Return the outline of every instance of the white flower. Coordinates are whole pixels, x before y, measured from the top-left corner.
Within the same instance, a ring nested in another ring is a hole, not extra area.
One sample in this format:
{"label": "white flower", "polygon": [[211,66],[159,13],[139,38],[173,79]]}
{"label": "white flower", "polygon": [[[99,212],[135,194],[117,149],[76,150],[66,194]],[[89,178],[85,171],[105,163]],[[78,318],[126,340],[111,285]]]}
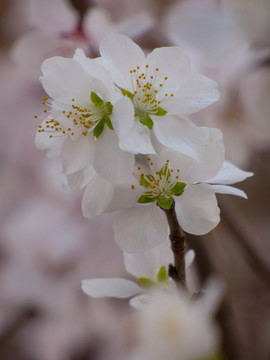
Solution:
{"label": "white flower", "polygon": [[87,59],[82,50],[78,49],[72,59],[60,57],[55,57],[45,60],[42,65],[42,71],[43,75],[40,79],[45,90],[52,100],[45,98],[43,103],[48,103],[51,107],[50,114],[39,127],[36,137],[36,147],[47,150],[48,156],[55,156],[61,154],[65,175],[72,174],[92,165],[98,174],[113,183],[121,183],[129,177],[133,169],[135,156],[119,149],[117,133],[112,129],[118,126],[117,122],[124,118],[127,112],[133,111],[132,105],[128,99],[124,97],[120,98],[111,80],[109,75],[101,64],[99,60]]}
{"label": "white flower", "polygon": [[[138,253],[132,254],[123,252],[125,267],[127,272],[136,277],[136,282],[127,279],[119,278],[102,278],[82,280],[82,290],[88,295],[96,298],[105,297],[128,298],[133,297],[130,301],[130,305],[137,308],[147,302],[148,290],[156,286],[168,288],[174,284],[169,280],[167,270],[169,263],[173,262],[172,252],[169,245],[169,240],[152,249]],[[194,250],[189,250],[186,254],[186,269],[190,266],[195,256]],[[139,296],[132,297],[137,294]]]}
{"label": "white flower", "polygon": [[185,292],[165,292],[156,290],[149,296],[147,305],[140,308],[138,314],[137,330],[140,337],[139,347],[137,350],[137,358],[143,360],[185,360],[202,359],[214,355],[218,347],[219,339],[219,331],[210,314],[205,309],[204,305],[200,300],[192,301]]}
{"label": "white flower", "polygon": [[205,157],[201,163],[183,154],[174,152],[167,148],[162,150],[158,157],[153,156],[148,158],[148,165],[144,160],[139,164],[137,176],[140,180],[133,186],[137,200],[133,207],[119,211],[115,218],[114,223],[115,240],[122,250],[129,252],[141,251],[157,245],[166,240],[168,228],[166,217],[161,208],[168,209],[175,203],[175,210],[179,222],[184,231],[197,235],[205,234],[214,228],[220,220],[219,209],[215,193],[226,193],[246,197],[243,191],[226,185],[243,180],[253,174],[242,170],[230,163],[224,162],[218,151],[213,151],[214,144],[209,143],[209,146],[205,153]]}
{"label": "white flower", "polygon": [[94,47],[98,52],[98,49],[100,42],[104,37],[104,35],[111,33],[117,33],[124,34],[132,38],[137,38],[141,36],[152,28],[153,28],[154,22],[150,15],[143,8],[143,11],[138,11],[131,16],[124,16],[122,15],[120,19],[113,19],[111,12],[104,8],[97,6],[96,7],[92,7],[86,12],[84,16],[82,25],[84,32],[86,36],[91,42],[91,48]]}
{"label": "white flower", "polygon": [[120,119],[115,130],[118,134],[120,147],[135,154],[153,154],[156,150],[153,145],[151,136],[152,132],[160,143],[173,149],[184,153],[198,160],[203,156],[204,146],[199,128],[183,117],[184,115],[194,113],[216,101],[219,95],[215,82],[199,74],[192,71],[189,59],[180,47],[166,47],[154,49],[146,58],[140,47],[125,35],[110,34],[105,37],[100,46],[100,53],[115,83],[134,105],[135,116],[130,116]]}

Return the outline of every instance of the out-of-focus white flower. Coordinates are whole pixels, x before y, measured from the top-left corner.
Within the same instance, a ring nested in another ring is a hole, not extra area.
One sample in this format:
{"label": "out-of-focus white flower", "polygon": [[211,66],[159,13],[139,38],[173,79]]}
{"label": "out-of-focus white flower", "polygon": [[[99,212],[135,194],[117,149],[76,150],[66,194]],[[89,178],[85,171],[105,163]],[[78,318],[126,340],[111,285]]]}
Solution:
{"label": "out-of-focus white flower", "polygon": [[215,65],[220,61],[223,56],[228,54],[242,44],[242,37],[235,19],[232,12],[225,6],[220,6],[216,0],[190,0],[179,3],[171,8],[168,12],[164,20],[164,30],[172,43],[184,47],[188,52],[200,57],[203,63],[207,65]]}
{"label": "out-of-focus white flower", "polygon": [[128,36],[133,39],[135,39],[153,27],[153,21],[151,17],[145,12],[140,12],[128,18],[125,17],[124,20],[119,20],[118,22],[114,22],[109,11],[101,7],[95,7],[88,10],[83,19],[83,24],[82,24],[85,35],[89,40],[92,47],[98,49],[101,41],[106,34],[113,33],[117,33],[124,34]]}
{"label": "out-of-focus white flower", "polygon": [[85,40],[75,37],[64,37],[52,35],[44,33],[37,29],[35,29],[22,34],[14,43],[11,49],[10,53],[12,61],[21,69],[22,73],[32,80],[36,82],[40,74],[40,65],[44,59],[54,56],[60,56],[71,57],[77,48],[81,48],[87,51],[88,47]]}
{"label": "out-of-focus white flower", "polygon": [[48,0],[44,2],[43,0],[28,0],[29,5],[28,12],[29,20],[31,27],[37,28],[44,33],[52,35],[72,33],[76,27],[78,23],[79,19],[79,13],[72,6],[69,1],[65,0]]}
{"label": "out-of-focus white flower", "polygon": [[168,225],[164,212],[159,208],[169,209],[175,201],[175,209],[178,220],[184,231],[197,235],[205,234],[214,228],[220,220],[219,209],[215,193],[231,194],[246,197],[245,192],[227,185],[244,180],[253,174],[244,171],[229,163],[213,157],[214,152],[210,147],[208,155],[201,164],[182,154],[173,152],[167,149],[161,152],[157,158],[149,159],[149,165],[141,163],[138,168],[138,176],[140,180],[134,186],[136,190],[137,203],[134,202],[134,206],[124,210],[119,211],[115,218],[114,223],[115,240],[122,250],[129,252],[140,251],[157,245],[166,239]]}
{"label": "out-of-focus white flower", "polygon": [[223,5],[226,6],[234,13],[236,21],[244,38],[247,39],[252,46],[259,47],[269,46],[270,44],[269,38],[270,26],[269,18],[270,14],[270,8],[268,0],[258,0],[254,1],[248,0],[241,0],[237,1],[231,0],[223,0]]}
{"label": "out-of-focus white flower", "polygon": [[140,341],[135,359],[146,360],[183,360],[204,359],[213,355],[217,350],[219,342],[219,331],[211,316],[200,300],[192,301],[185,292],[165,292],[156,290],[149,296],[147,304],[139,309],[138,316],[138,332]]}
{"label": "out-of-focus white flower", "polygon": [[55,156],[61,154],[65,174],[71,174],[85,168],[89,165],[93,165],[98,174],[113,183],[123,182],[131,175],[134,164],[134,155],[124,152],[119,148],[117,135],[114,129],[123,116],[125,120],[128,112],[132,112],[132,105],[128,99],[122,96],[120,100],[109,75],[99,61],[86,58],[82,50],[78,49],[72,59],[54,57],[44,61],[42,67],[43,75],[40,79],[45,90],[52,100],[45,98],[43,102],[51,106],[50,114],[39,127],[36,137],[36,147],[47,151],[48,156]]}
{"label": "out-of-focus white flower", "polygon": [[191,122],[180,116],[193,113],[209,105],[218,99],[219,93],[215,82],[197,73],[192,71],[189,59],[182,49],[177,47],[166,47],[154,49],[146,58],[140,47],[127,37],[122,35],[110,34],[105,37],[100,46],[100,53],[115,83],[126,97],[133,103],[135,116],[123,118],[115,129],[119,137],[119,144],[122,149],[137,154],[151,154],[156,152],[151,137],[152,131],[160,143],[164,145],[193,157],[198,160],[203,152],[204,146],[199,128],[195,127]]}
{"label": "out-of-focus white flower", "polygon": [[[105,297],[128,298],[139,295],[129,301],[131,305],[137,308],[144,304],[147,300],[148,294],[147,296],[148,290],[154,287],[163,287],[167,288],[173,285],[168,276],[167,270],[168,266],[173,260],[172,252],[169,245],[169,240],[152,249],[133,254],[123,252],[126,271],[137,278],[137,282],[121,278],[102,278],[82,280],[82,290],[88,295],[96,298]],[[194,258],[195,254],[193,250],[189,250],[186,255],[186,268],[190,266]]]}

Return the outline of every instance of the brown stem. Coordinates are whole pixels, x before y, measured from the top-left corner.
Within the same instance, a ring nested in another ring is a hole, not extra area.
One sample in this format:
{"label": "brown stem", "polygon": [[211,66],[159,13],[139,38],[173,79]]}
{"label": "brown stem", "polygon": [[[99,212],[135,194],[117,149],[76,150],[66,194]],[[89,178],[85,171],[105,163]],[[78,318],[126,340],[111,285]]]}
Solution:
{"label": "brown stem", "polygon": [[182,229],[179,224],[176,214],[175,209],[175,204],[174,202],[169,210],[161,209],[165,212],[170,231],[169,238],[171,242],[171,248],[173,252],[174,258],[174,265],[169,263],[169,270],[168,268],[169,275],[175,282],[177,286],[182,286],[186,284],[185,273],[185,263],[186,241],[186,237]]}

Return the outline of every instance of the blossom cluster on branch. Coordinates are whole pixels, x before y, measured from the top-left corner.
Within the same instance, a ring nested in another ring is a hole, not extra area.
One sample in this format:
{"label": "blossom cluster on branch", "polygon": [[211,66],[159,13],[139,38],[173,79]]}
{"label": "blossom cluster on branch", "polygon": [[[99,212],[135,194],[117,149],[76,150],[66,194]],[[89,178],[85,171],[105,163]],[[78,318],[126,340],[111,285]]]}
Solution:
{"label": "blossom cluster on branch", "polygon": [[48,114],[39,127],[36,137],[36,147],[46,150],[49,157],[61,155],[63,167],[69,186],[75,190],[85,188],[82,204],[83,214],[90,219],[107,212],[119,211],[115,221],[115,239],[122,249],[133,252],[153,247],[166,239],[167,231],[166,219],[161,209],[168,209],[175,200],[178,221],[184,230],[193,234],[205,234],[214,228],[219,222],[219,211],[215,195],[217,192],[245,196],[243,192],[228,185],[242,180],[251,175],[224,161],[224,149],[221,132],[214,128],[195,126],[186,116],[206,107],[218,99],[219,93],[215,82],[192,70],[189,59],[180,47],[165,47],[155,49],[146,57],[138,45],[124,35],[110,34],[105,37],[100,46],[101,57],[94,59],[87,58],[82,50],[78,49],[73,58],[53,57],[43,61],[41,82],[48,95],[43,102],[50,107],[44,110]]}
{"label": "blossom cluster on branch", "polygon": [[[83,280],[82,287],[87,294],[96,297],[108,296],[125,297],[138,296],[130,302],[135,306],[153,302],[158,310],[161,300],[153,300],[156,295],[151,292],[154,287],[160,290],[159,296],[165,299],[164,290],[172,291],[172,284],[169,278],[168,265],[172,260],[166,255],[169,250],[168,227],[165,212],[174,206],[178,222],[184,231],[196,235],[206,234],[216,226],[220,219],[216,193],[230,194],[246,197],[244,192],[230,185],[253,175],[226,161],[222,135],[218,129],[197,126],[186,117],[214,103],[219,97],[216,83],[193,70],[189,58],[180,47],[164,47],[155,49],[146,56],[140,47],[125,35],[109,34],[100,42],[100,57],[93,59],[87,58],[82,49],[77,49],[73,58],[53,57],[43,61],[41,81],[48,96],[43,99],[46,117],[39,126],[36,136],[36,147],[46,151],[49,157],[60,156],[68,185],[73,190],[85,189],[82,201],[82,213],[89,219],[107,213],[116,212],[114,223],[115,241],[124,252],[127,270],[138,278],[138,283],[118,278]],[[174,328],[178,324],[166,324],[166,331],[177,332]],[[157,256],[157,246],[165,246],[162,255]],[[176,350],[174,359],[181,357],[181,351]],[[190,359],[195,354],[183,355],[183,359]],[[151,354],[148,358],[157,360],[159,356]],[[148,262],[152,264],[151,272],[146,269]],[[209,354],[201,349],[201,357]],[[179,301],[172,297],[167,303]],[[160,358],[168,358],[165,353]],[[184,298],[183,307],[187,306]],[[148,256],[141,255],[146,251]],[[195,307],[193,313],[198,314]]]}

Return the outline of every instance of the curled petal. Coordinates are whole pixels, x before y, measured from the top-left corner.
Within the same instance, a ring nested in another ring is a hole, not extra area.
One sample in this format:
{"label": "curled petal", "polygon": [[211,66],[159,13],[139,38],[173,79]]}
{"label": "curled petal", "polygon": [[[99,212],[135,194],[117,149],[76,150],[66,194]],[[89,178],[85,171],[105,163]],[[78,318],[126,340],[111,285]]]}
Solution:
{"label": "curled petal", "polygon": [[239,168],[230,162],[228,161],[224,161],[223,165],[217,176],[207,181],[212,184],[231,184],[243,181],[244,180],[248,177],[250,177],[254,175],[252,174],[254,173],[245,171]]}
{"label": "curled petal", "polygon": [[208,188],[213,190],[216,193],[224,194],[228,194],[242,197],[246,199],[247,199],[247,196],[244,191],[234,187],[225,185],[220,185],[202,184],[206,187],[204,188],[208,187]]}

